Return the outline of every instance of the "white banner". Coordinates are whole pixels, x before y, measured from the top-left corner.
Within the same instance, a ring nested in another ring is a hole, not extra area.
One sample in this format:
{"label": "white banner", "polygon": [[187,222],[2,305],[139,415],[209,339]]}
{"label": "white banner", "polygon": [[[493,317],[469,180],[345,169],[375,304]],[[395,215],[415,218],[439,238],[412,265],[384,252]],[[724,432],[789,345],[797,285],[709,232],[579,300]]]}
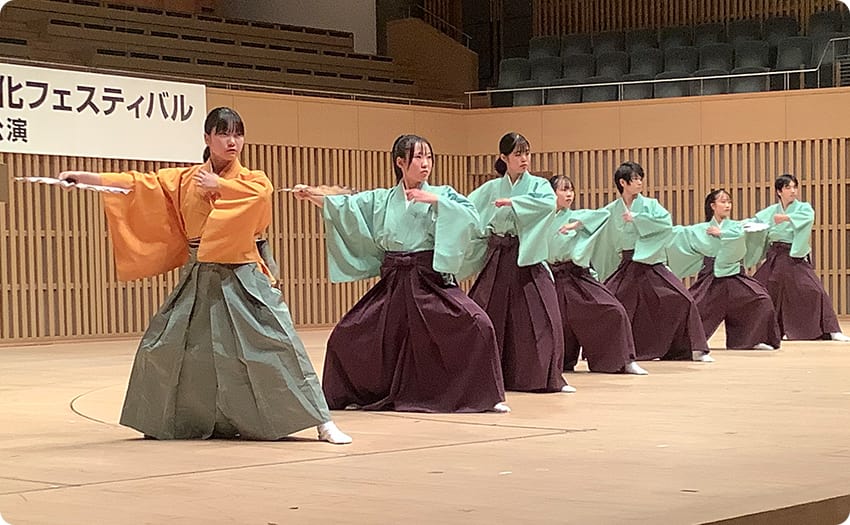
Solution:
{"label": "white banner", "polygon": [[180,162],[200,162],[203,150],[203,125],[206,115],[206,91],[203,85],[172,82],[5,64],[0,61],[0,152]]}

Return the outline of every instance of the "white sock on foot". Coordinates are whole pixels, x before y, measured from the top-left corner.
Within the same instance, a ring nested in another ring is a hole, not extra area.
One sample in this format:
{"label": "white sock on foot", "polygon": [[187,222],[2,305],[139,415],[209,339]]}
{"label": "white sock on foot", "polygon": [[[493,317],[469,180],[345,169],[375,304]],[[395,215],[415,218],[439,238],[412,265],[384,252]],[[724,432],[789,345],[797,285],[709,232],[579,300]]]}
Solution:
{"label": "white sock on foot", "polygon": [[495,404],[493,408],[492,409],[493,412],[502,413],[510,413],[511,411],[510,407],[505,403],[504,402],[500,402],[496,404]]}
{"label": "white sock on foot", "polygon": [[708,352],[702,351],[692,351],[692,360],[699,362],[715,362],[714,358],[710,356]]}
{"label": "white sock on foot", "polygon": [[830,333],[830,336],[831,340],[835,341],[844,342],[850,342],[850,337],[849,337],[841,332],[832,332],[834,333]]}
{"label": "white sock on foot", "polygon": [[772,346],[765,343],[760,343],[755,345],[752,349],[755,350],[766,350],[764,351],[776,350],[776,348]]}
{"label": "white sock on foot", "polygon": [[576,388],[569,385],[566,385],[561,388],[560,392],[565,393],[574,393],[577,391]]}
{"label": "white sock on foot", "polygon": [[624,373],[628,374],[641,375],[647,375],[650,373],[638,365],[636,361],[632,361],[625,365],[624,369]]}
{"label": "white sock on foot", "polygon": [[332,444],[350,444],[353,438],[342,432],[332,421],[328,421],[317,426],[319,440],[328,442]]}

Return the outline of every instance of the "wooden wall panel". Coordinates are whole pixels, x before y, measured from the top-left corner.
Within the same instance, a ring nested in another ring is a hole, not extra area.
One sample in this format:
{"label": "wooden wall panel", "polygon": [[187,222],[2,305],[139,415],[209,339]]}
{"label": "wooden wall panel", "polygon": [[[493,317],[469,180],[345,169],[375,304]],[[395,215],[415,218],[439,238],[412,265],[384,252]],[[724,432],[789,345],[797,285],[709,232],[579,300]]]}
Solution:
{"label": "wooden wall panel", "polygon": [[726,22],[730,20],[779,16],[793,16],[800,21],[801,27],[805,28],[809,17],[813,12],[840,8],[834,0],[694,0],[533,0],[533,36],[579,33],[594,33],[606,31],[677,26],[689,26],[712,22]]}

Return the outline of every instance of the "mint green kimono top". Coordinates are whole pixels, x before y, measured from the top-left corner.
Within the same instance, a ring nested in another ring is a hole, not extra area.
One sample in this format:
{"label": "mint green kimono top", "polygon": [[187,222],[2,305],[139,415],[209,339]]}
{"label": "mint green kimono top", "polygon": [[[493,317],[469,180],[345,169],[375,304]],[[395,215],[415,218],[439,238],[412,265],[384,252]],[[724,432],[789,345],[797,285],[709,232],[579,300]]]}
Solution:
{"label": "mint green kimono top", "polygon": [[[672,239],[667,248],[668,265],[675,275],[681,278],[698,273],[702,267],[704,257],[711,257],[715,259],[713,272],[715,277],[726,277],[738,274],[747,255],[747,236],[761,233],[745,233],[743,226],[743,222],[727,219],[719,223],[713,217],[712,221],[688,226],[675,226]],[[721,234],[719,238],[708,234],[706,230],[712,226],[720,227]]]}
{"label": "mint green kimono top", "polygon": [[434,250],[433,269],[442,274],[455,274],[459,271],[470,241],[479,230],[479,218],[476,209],[468,199],[449,186],[432,186],[424,182],[419,189],[439,195],[436,207],[426,203],[406,201],[403,182],[394,187],[370,190],[349,195],[325,196],[323,208],[329,275],[332,282],[348,282],[378,276],[385,252],[413,252]]}
{"label": "mint green kimono top", "polygon": [[604,209],[610,212],[610,217],[605,226],[599,241],[600,245],[594,252],[592,264],[598,275],[600,280],[604,280],[614,273],[620,262],[622,251],[634,249],[633,260],[645,264],[666,263],[666,247],[670,240],[673,227],[670,214],[657,200],[639,194],[632,203],[630,210],[633,218],[633,222],[626,222],[622,217],[626,210],[623,199],[619,198],[606,205]]}
{"label": "mint green kimono top", "polygon": [[[556,206],[556,196],[549,182],[545,179],[526,172],[518,178],[516,184],[512,184],[508,175],[486,182],[471,193],[468,197],[477,210],[480,217],[479,231],[475,240],[471,243],[462,270],[457,274],[460,279],[481,271],[485,262],[488,238],[492,235],[512,235],[518,237],[519,247],[517,265],[522,266],[529,266],[546,261],[548,254],[548,238]],[[492,203],[499,198],[511,198],[512,206],[497,207]]]}
{"label": "mint green kimono top", "polygon": [[[593,252],[604,226],[610,217],[610,212],[605,209],[594,210],[584,209],[575,210],[565,209],[556,212],[549,237],[549,254],[547,263],[572,262],[578,266],[590,268]],[[578,229],[563,233],[558,230],[563,226],[576,221],[582,222]]]}
{"label": "mint green kimono top", "polygon": [[[752,266],[763,258],[770,243],[777,242],[787,243],[791,245],[790,256],[796,258],[806,257],[811,252],[810,239],[815,215],[811,204],[795,199],[787,208],[783,209],[781,203],[774,204],[758,212],[755,217],[756,221],[770,225],[763,235],[752,238],[748,246],[749,251],[747,265]],[[788,214],[790,221],[779,224],[774,224],[773,216],[777,214]]]}

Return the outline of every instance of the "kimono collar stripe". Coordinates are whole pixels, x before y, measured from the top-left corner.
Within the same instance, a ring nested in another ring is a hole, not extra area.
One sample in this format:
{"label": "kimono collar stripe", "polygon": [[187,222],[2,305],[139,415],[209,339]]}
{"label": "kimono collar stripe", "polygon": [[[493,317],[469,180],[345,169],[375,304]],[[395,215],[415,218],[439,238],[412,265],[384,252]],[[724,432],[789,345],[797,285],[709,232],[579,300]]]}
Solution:
{"label": "kimono collar stripe", "polygon": [[[232,162],[226,170],[221,173],[218,173],[219,177],[227,179],[232,179],[236,177],[243,169],[238,159]],[[202,167],[211,171],[213,170],[212,165],[210,161],[208,161],[202,165]]]}

